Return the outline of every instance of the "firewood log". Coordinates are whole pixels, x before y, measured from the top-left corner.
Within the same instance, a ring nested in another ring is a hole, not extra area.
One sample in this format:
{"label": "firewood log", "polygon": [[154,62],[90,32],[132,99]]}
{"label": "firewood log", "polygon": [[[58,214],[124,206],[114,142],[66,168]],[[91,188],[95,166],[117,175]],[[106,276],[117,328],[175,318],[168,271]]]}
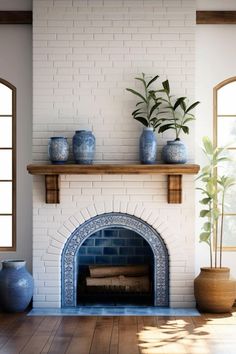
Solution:
{"label": "firewood log", "polygon": [[147,276],[134,277],[118,276],[114,276],[116,277],[96,278],[86,277],[86,284],[87,286],[106,287],[108,290],[111,286],[114,290],[114,287],[122,287],[127,292],[148,292],[150,288],[150,284],[149,277]]}
{"label": "firewood log", "polygon": [[149,266],[147,265],[128,265],[126,266],[89,266],[90,276],[93,278],[99,278],[117,276],[121,275],[130,276],[138,276],[147,275],[149,272]]}

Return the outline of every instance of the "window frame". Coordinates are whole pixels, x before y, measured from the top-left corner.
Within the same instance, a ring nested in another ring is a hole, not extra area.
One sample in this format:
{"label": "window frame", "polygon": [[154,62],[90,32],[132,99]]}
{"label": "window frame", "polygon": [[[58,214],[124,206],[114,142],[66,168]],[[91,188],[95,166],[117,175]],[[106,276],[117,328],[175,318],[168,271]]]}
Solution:
{"label": "window frame", "polygon": [[[12,149],[12,215],[12,246],[10,247],[1,247],[0,245],[0,252],[5,251],[7,252],[16,251],[16,87],[9,82],[4,79],[0,78],[0,83],[6,86],[10,89],[12,90],[12,116],[11,114],[12,120],[12,147],[8,149]],[[0,148],[2,150],[7,149],[7,148]]]}
{"label": "window frame", "polygon": [[[218,135],[218,109],[217,111],[218,103],[218,91],[225,86],[233,82],[236,82],[236,76],[234,76],[224,80],[218,84],[213,88],[213,143],[214,147],[217,147],[217,143],[218,143],[217,139]],[[223,251],[236,251],[236,246],[223,246]],[[225,215],[231,216],[235,215],[236,218],[236,213],[225,213]],[[235,146],[231,148],[229,146],[228,150],[236,150]],[[230,115],[224,115],[225,117],[228,116],[230,117]],[[235,115],[236,117],[236,112]],[[215,244],[214,247],[215,249]]]}

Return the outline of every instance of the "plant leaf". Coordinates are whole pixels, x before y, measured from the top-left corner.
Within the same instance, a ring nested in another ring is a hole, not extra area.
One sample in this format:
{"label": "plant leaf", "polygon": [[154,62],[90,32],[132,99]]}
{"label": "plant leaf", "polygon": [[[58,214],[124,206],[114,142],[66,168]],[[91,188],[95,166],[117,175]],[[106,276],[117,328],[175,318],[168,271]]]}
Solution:
{"label": "plant leaf", "polygon": [[200,217],[203,217],[208,216],[210,212],[208,211],[210,210],[204,210],[204,209],[200,211]]}
{"label": "plant leaf", "polygon": [[201,101],[197,101],[191,105],[187,108],[186,113],[185,111],[186,114],[197,106],[200,102]]}
{"label": "plant leaf", "polygon": [[164,90],[165,93],[166,91],[169,96],[170,90],[169,81],[167,80],[163,82],[162,83]]}
{"label": "plant leaf", "polygon": [[183,101],[187,98],[185,97],[181,97],[177,99],[174,105],[173,109],[176,110],[181,103]]}
{"label": "plant leaf", "polygon": [[159,75],[157,75],[154,77],[148,82],[147,87],[148,88],[153,82],[157,80],[158,77],[159,79]]}
{"label": "plant leaf", "polygon": [[204,136],[203,139],[202,139],[205,151],[207,154],[212,155],[214,151],[212,143],[210,139],[208,138],[210,137]]}
{"label": "plant leaf", "polygon": [[146,104],[147,102],[147,101],[144,96],[139,93],[136,91],[132,89],[127,88],[126,90],[134,94],[135,95],[139,96]]}
{"label": "plant leaf", "polygon": [[148,122],[146,118],[137,116],[138,117],[134,117],[134,119],[138,120],[140,122],[145,126],[148,127],[149,126]]}

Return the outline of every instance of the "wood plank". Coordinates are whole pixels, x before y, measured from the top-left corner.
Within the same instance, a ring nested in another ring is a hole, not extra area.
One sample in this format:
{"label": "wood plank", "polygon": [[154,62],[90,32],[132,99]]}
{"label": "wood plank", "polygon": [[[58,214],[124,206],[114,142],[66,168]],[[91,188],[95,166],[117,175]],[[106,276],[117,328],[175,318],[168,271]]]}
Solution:
{"label": "wood plank", "polygon": [[97,320],[96,326],[92,342],[92,345],[89,354],[109,354],[110,348],[110,344],[112,332],[113,324],[113,318],[111,317],[99,317]]}
{"label": "wood plank", "polygon": [[164,174],[171,175],[190,174],[194,174],[198,173],[200,166],[195,164],[166,164],[146,165],[136,164],[124,165],[116,164],[118,165],[110,164],[79,165],[77,164],[60,165],[40,164],[32,164],[27,166],[27,169],[30,174],[37,175],[45,175],[76,174],[140,174]]}
{"label": "wood plank", "polygon": [[70,344],[68,348],[66,353],[69,354],[89,354],[92,343],[93,338],[97,320],[97,317],[93,316],[89,317],[80,317],[78,318],[78,322]]}
{"label": "wood plank", "polygon": [[196,14],[196,23],[199,24],[236,24],[236,11],[197,11]]}
{"label": "wood plank", "polygon": [[32,24],[32,11],[0,11],[0,24]]}
{"label": "wood plank", "polygon": [[50,348],[49,347],[48,353],[54,354],[58,354],[58,353],[62,354],[67,352],[77,325],[78,323],[78,318],[76,317],[63,317],[59,326],[52,341]]}
{"label": "wood plank", "polygon": [[125,317],[120,317],[119,322],[119,347],[118,354],[138,354],[140,353],[138,345],[138,330],[137,319],[135,316],[129,317],[123,316]]}
{"label": "wood plank", "polygon": [[113,321],[113,325],[111,337],[110,346],[109,354],[118,354],[119,342],[119,317],[114,317]]}

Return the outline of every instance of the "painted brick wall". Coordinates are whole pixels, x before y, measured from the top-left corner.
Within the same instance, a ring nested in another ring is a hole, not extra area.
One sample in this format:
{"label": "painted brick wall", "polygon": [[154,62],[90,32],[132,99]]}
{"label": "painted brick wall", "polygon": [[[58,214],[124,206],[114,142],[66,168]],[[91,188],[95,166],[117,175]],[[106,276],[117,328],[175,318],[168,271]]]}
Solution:
{"label": "painted brick wall", "polygon": [[[33,37],[34,81],[34,100],[33,157],[35,161],[46,161],[48,137],[61,134],[71,137],[76,129],[92,129],[97,139],[96,161],[113,162],[129,162],[138,161],[138,140],[142,126],[130,117],[137,101],[135,97],[126,91],[126,87],[139,87],[134,78],[144,72],[150,75],[160,75],[160,81],[169,78],[174,94],[192,98],[194,87],[194,46],[195,0],[83,0],[79,1],[35,0],[34,5],[34,33]],[[190,159],[193,159],[193,135],[183,139],[188,143]],[[159,136],[159,144],[161,147],[169,135]]]}
{"label": "painted brick wall", "polygon": [[[173,0],[73,0],[34,0],[33,55],[34,67],[33,71],[34,101],[33,124],[33,162],[47,162],[47,143],[50,136],[61,134],[71,138],[76,129],[92,129],[97,139],[96,162],[115,163],[138,161],[138,140],[142,127],[130,117],[137,99],[125,91],[125,87],[134,87],[134,77],[143,72],[151,75],[158,74],[164,79],[169,78],[175,94],[193,97],[194,79],[194,39],[195,1]],[[83,176],[61,176],[61,205],[46,205],[44,201],[44,182],[42,177],[34,177],[33,268],[35,285],[34,307],[60,307],[60,255],[67,238],[81,223],[93,216],[107,212],[118,211],[134,215],[146,221],[156,229],[164,239],[170,255],[170,304],[174,307],[193,306],[194,248],[194,176],[185,176],[183,182],[184,192],[182,205],[168,205],[166,201],[166,176],[151,175]],[[188,145],[191,159],[194,157],[194,135],[192,130],[191,136],[184,139]],[[168,136],[159,136],[159,147],[163,145]]]}

